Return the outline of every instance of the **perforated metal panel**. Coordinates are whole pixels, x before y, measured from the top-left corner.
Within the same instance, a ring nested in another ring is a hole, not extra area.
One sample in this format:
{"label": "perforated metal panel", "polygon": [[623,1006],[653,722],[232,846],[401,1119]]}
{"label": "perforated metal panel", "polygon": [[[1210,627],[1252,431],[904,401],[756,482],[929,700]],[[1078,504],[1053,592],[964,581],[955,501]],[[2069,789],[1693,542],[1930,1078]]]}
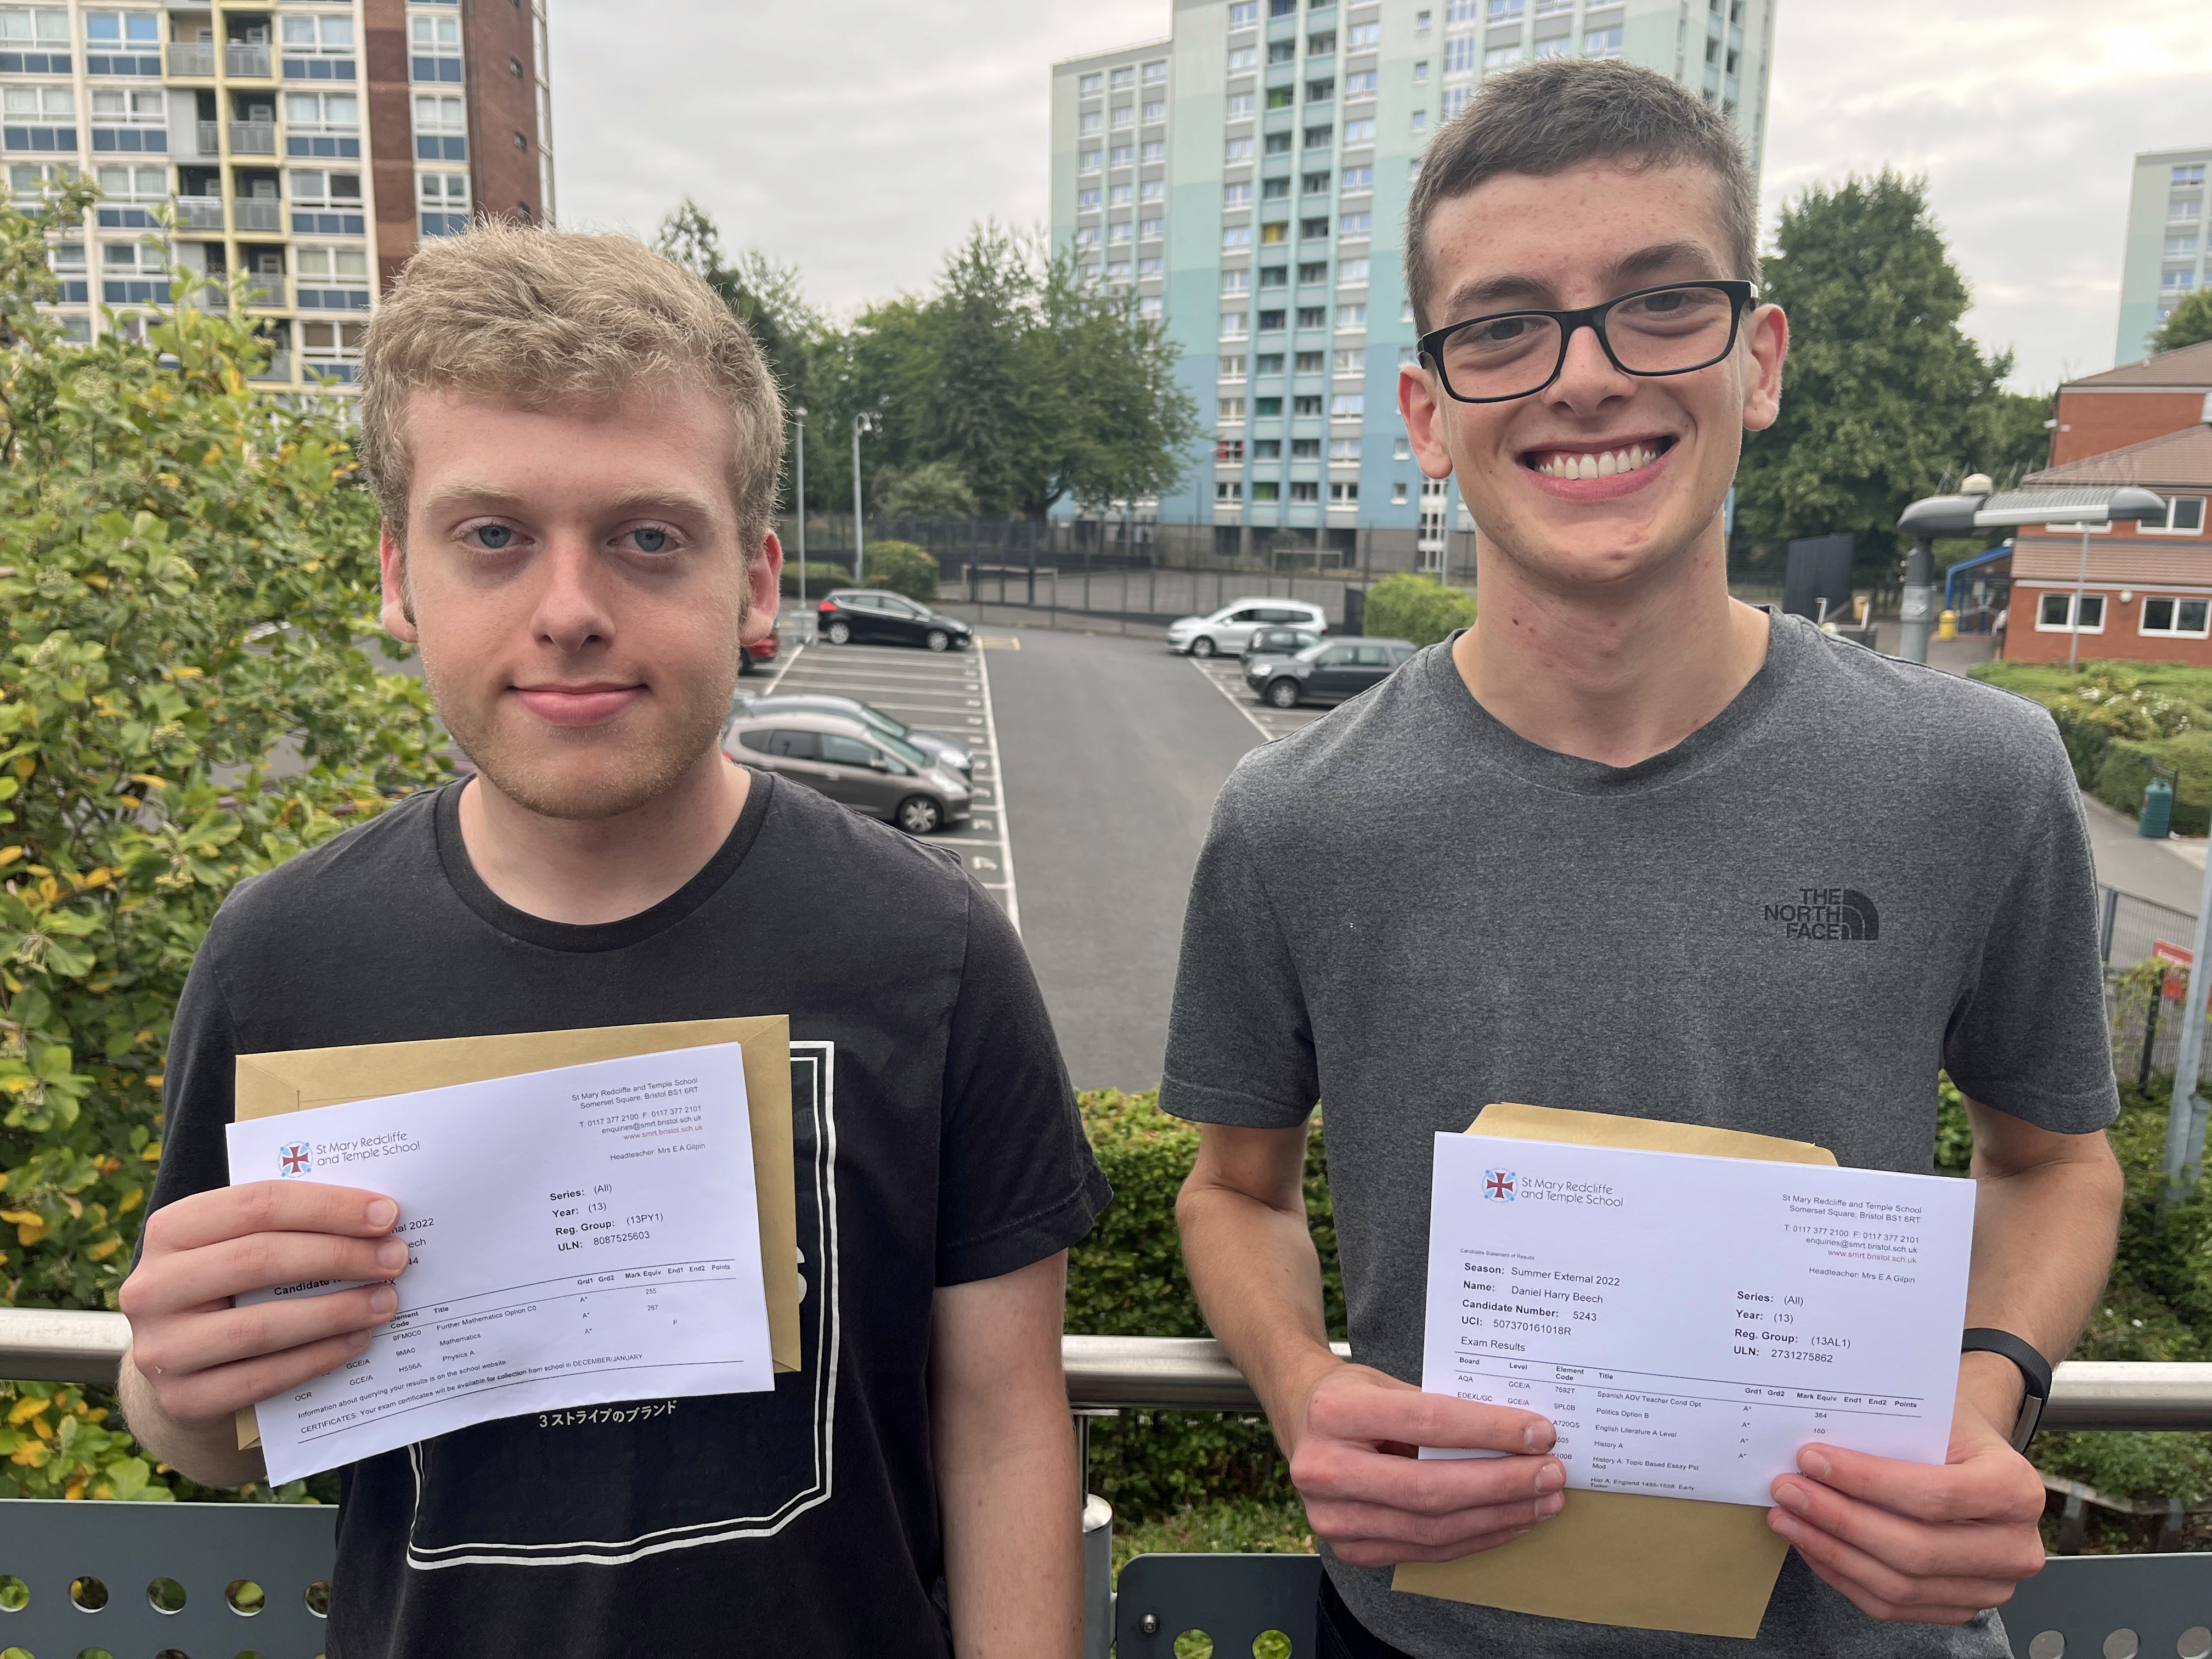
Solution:
{"label": "perforated metal panel", "polygon": [[1128,1561],[1119,1576],[1114,1611],[1117,1659],[1171,1659],[1177,1638],[1188,1631],[1202,1631],[1212,1638],[1213,1659],[1253,1659],[1255,1642],[1265,1633],[1276,1631],[1289,1639],[1287,1659],[1311,1659],[1316,1651],[1316,1614],[1322,1564],[1315,1555],[1146,1554]]}
{"label": "perforated metal panel", "polygon": [[[39,1659],[74,1659],[87,1648],[106,1650],[118,1659],[147,1659],[168,1650],[198,1659],[227,1659],[248,1651],[272,1659],[313,1659],[323,1653],[325,1621],[308,1607],[308,1589],[331,1577],[337,1510],[329,1506],[133,1503],[0,1499],[0,1577],[14,1577],[28,1588],[28,1603],[15,1612],[0,1611],[0,1648],[20,1647]],[[236,1583],[258,1584],[264,1595],[262,1611],[248,1615],[234,1610],[226,1593]],[[149,1586],[160,1578],[174,1581],[185,1592],[181,1609],[164,1613],[149,1599]],[[105,1606],[89,1612],[71,1601],[71,1584],[93,1580],[105,1591]]]}
{"label": "perforated metal panel", "polygon": [[2212,1553],[2052,1557],[2038,1577],[2023,1582],[2001,1613],[2015,1659],[2204,1659],[2212,1650]]}

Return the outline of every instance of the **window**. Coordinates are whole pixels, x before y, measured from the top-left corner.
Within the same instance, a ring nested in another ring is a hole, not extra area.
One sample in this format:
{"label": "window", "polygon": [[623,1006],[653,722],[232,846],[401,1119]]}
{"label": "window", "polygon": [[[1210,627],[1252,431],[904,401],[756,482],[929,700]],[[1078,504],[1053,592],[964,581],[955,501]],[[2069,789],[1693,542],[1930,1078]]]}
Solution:
{"label": "window", "polygon": [[1288,270],[1286,266],[1267,266],[1259,269],[1259,286],[1263,289],[1285,287],[1287,283]]}
{"label": "window", "polygon": [[1341,179],[1341,192],[1348,194],[1372,191],[1374,171],[1371,165],[1345,167]]}
{"label": "window", "polygon": [[1225,251],[1249,247],[1252,242],[1251,228],[1248,225],[1224,227],[1222,234],[1222,246]]}
{"label": "window", "polygon": [[1255,398],[1253,401],[1253,411],[1255,418],[1279,418],[1282,411],[1282,400],[1279,396]]}
{"label": "window", "polygon": [[85,245],[80,241],[65,241],[56,244],[51,250],[49,262],[51,269],[58,273],[82,273],[86,267]]}
{"label": "window", "polygon": [[1143,182],[1139,191],[1139,200],[1147,203],[1155,203],[1163,201],[1164,198],[1164,180],[1152,179]]}
{"label": "window", "polygon": [[1320,351],[1301,351],[1296,354],[1295,371],[1300,374],[1318,374],[1323,371],[1326,362],[1326,354]]}
{"label": "window", "polygon": [[1477,42],[1473,36],[1448,39],[1445,47],[1443,71],[1446,75],[1470,72],[1474,69]]}
{"label": "window", "polygon": [[1334,129],[1328,125],[1317,126],[1309,126],[1304,129],[1303,138],[1304,146],[1308,149],[1328,147],[1332,143]]}
{"label": "window", "polygon": [[1298,282],[1302,284],[1325,283],[1328,279],[1329,268],[1327,260],[1302,263],[1297,269]]}
{"label": "window", "polygon": [[1339,266],[1338,280],[1341,286],[1364,286],[1369,280],[1370,262],[1364,258],[1343,260]]}
{"label": "window", "polygon": [[1127,243],[1132,238],[1133,228],[1127,222],[1121,222],[1109,225],[1107,239],[1109,244]]}
{"label": "window", "polygon": [[1296,43],[1294,40],[1284,40],[1269,43],[1267,60],[1270,64],[1289,63],[1296,59]]}
{"label": "window", "polygon": [[1244,441],[1241,439],[1220,439],[1217,443],[1215,458],[1218,464],[1240,465],[1243,459]]}
{"label": "window", "polygon": [[1129,66],[1120,66],[1110,71],[1110,84],[1113,88],[1118,90],[1128,88],[1134,84],[1135,70]]}
{"label": "window", "polygon": [[468,180],[466,174],[425,173],[418,175],[418,202],[421,211],[421,234],[426,237],[459,234],[469,227]]}
{"label": "window", "polygon": [[1103,78],[1101,73],[1090,73],[1079,77],[1079,94],[1082,96],[1091,96],[1099,94],[1103,90]]}
{"label": "window", "polygon": [[1347,35],[1347,50],[1355,52],[1379,46],[1381,31],[1379,22],[1370,21],[1352,24]]}
{"label": "window", "polygon": [[1285,311],[1280,308],[1262,309],[1258,313],[1257,320],[1258,331],[1261,332],[1280,332],[1285,326]]}
{"label": "window", "polygon": [[1116,105],[1112,111],[1112,125],[1116,128],[1123,128],[1134,125],[1134,110],[1131,105]]}
{"label": "window", "polygon": [[345,93],[288,92],[284,94],[284,115],[289,126],[311,131],[340,129],[356,131],[359,125],[359,101],[356,94]]}
{"label": "window", "polygon": [[1232,480],[1220,480],[1215,483],[1215,496],[1217,502],[1242,502],[1242,485],[1240,482]]}
{"label": "window", "polygon": [[1324,217],[1309,217],[1300,221],[1300,235],[1303,240],[1315,240],[1326,239],[1328,234],[1328,221]]}
{"label": "window", "polygon": [[1222,313],[1220,319],[1220,337],[1226,339],[1243,338],[1247,331],[1248,314],[1241,311]]}
{"label": "window", "polygon": [[1225,185],[1224,193],[1224,207],[1230,209],[1249,208],[1253,199],[1252,186],[1249,181],[1237,181]]}
{"label": "window", "polygon": [[362,248],[302,246],[294,248],[295,270],[301,282],[296,292],[298,306],[302,309],[367,310],[368,307],[367,252]]}
{"label": "window", "polygon": [[1103,116],[1102,112],[1093,111],[1082,113],[1079,118],[1079,130],[1081,134],[1089,135],[1102,132],[1103,126]]}
{"label": "window", "polygon": [[410,20],[410,77],[416,82],[439,82],[458,83],[462,80],[459,18],[416,15]]}
{"label": "window", "polygon": [[1426,32],[1431,26],[1432,13],[1429,10],[1424,9],[1417,12],[1415,15],[1414,26],[1417,32]]}
{"label": "window", "polygon": [[2204,528],[2206,498],[2202,496],[2175,495],[2167,497],[2167,516],[2162,523],[2146,523],[2138,526],[2138,534],[2202,534]]}
{"label": "window", "polygon": [[1140,258],[1138,262],[1138,274],[1139,277],[1158,276],[1164,273],[1164,258],[1156,255]]}
{"label": "window", "polygon": [[1158,239],[1164,235],[1164,221],[1158,218],[1149,218],[1140,221],[1138,228],[1140,239],[1148,240]]}
{"label": "window", "polygon": [[1367,321],[1367,307],[1364,304],[1340,305],[1337,310],[1336,327],[1340,330],[1365,329]]}
{"label": "window", "polygon": [[[358,173],[295,170],[289,173],[289,186],[293,205],[292,228],[295,234],[358,235],[365,234],[361,176]],[[349,211],[313,211],[324,209],[353,210]]]}
{"label": "window", "polygon": [[1222,292],[1225,295],[1243,295],[1249,290],[1250,272],[1244,270],[1224,270],[1222,276]]}
{"label": "window", "polygon": [[1253,141],[1249,137],[1228,139],[1225,146],[1224,161],[1227,164],[1249,163],[1253,158]]}
{"label": "window", "polygon": [[1264,140],[1264,155],[1270,157],[1288,155],[1291,149],[1291,135],[1285,131],[1267,134]]}
{"label": "window", "polygon": [[[1163,162],[1165,158],[1165,144],[1164,140],[1149,140],[1141,144],[1141,159],[1147,163]],[[1126,157],[1121,164],[1126,164]]]}
{"label": "window", "polygon": [[165,166],[139,166],[103,165],[95,169],[95,181],[107,201],[158,201],[168,196],[168,172]]}
{"label": "window", "polygon": [[2195,234],[2166,238],[2164,252],[2166,258],[2192,257],[2197,251],[2197,239]]}
{"label": "window", "polygon": [[1517,21],[1524,15],[1524,0],[1488,0],[1487,17],[1491,23]]}
{"label": "window", "polygon": [[1333,372],[1339,375],[1359,374],[1364,371],[1364,349],[1358,348],[1335,350],[1333,364]]}
{"label": "window", "polygon": [[[86,13],[87,73],[92,76],[159,76],[161,73],[160,18],[157,13],[101,11]],[[56,67],[66,69],[66,60]]]}
{"label": "window", "polygon": [[1345,78],[1345,94],[1347,99],[1374,95],[1377,88],[1377,76],[1375,70],[1363,70],[1349,74]]}
{"label": "window", "polygon": [[2176,196],[2170,198],[2168,217],[2172,222],[2194,222],[2201,216],[2202,199],[2199,196]]}
{"label": "window", "polygon": [[2161,290],[2167,292],[2185,292],[2193,290],[2196,285],[2195,273],[2189,269],[2164,270],[2161,275]]}
{"label": "window", "polygon": [[1319,498],[1319,486],[1317,481],[1293,481],[1290,487],[1290,501],[1295,504],[1308,504],[1318,502]]}
{"label": "window", "polygon": [[1227,71],[1231,74],[1251,71],[1258,67],[1258,50],[1255,45],[1231,48],[1227,58]]}
{"label": "window", "polygon": [[1280,483],[1273,480],[1255,480],[1252,486],[1252,500],[1255,502],[1273,502],[1279,500]]}
{"label": "window", "polygon": [[1103,160],[1103,152],[1095,147],[1081,150],[1079,158],[1079,169],[1083,172],[1094,172],[1099,169]]}
{"label": "window", "polygon": [[9,87],[4,92],[4,111],[9,118],[52,119],[71,118],[75,112],[73,90],[67,87]]}
{"label": "window", "polygon": [[1096,210],[1102,206],[1102,192],[1100,189],[1093,187],[1079,190],[1077,204],[1079,211]]}
{"label": "window", "polygon": [[1142,65],[1142,79],[1147,83],[1164,82],[1167,78],[1168,66],[1165,60],[1155,60]]}
{"label": "window", "polygon": [[2177,165],[2172,170],[2171,181],[2173,185],[2203,185],[2205,180],[2206,169],[2204,164]]}
{"label": "window", "polygon": [[[353,21],[349,16],[309,17],[286,15],[281,18],[281,43],[286,55],[351,55],[354,46]],[[330,78],[331,71],[326,68],[314,78]],[[289,64],[285,71],[289,76],[294,72]],[[350,78],[349,74],[338,78]]]}
{"label": "window", "polygon": [[2212,605],[2203,599],[2166,597],[2147,597],[2143,599],[2139,631],[2144,635],[2185,635],[2203,638],[2212,633],[2212,628],[2208,628],[2208,612],[2212,611]]}
{"label": "window", "polygon": [[1232,30],[1256,26],[1259,20],[1257,0],[1238,0],[1229,8],[1229,26]]}
{"label": "window", "polygon": [[2075,626],[2075,595],[2071,592],[2045,592],[2039,601],[2036,625],[2039,631],[2100,633],[2104,630],[2105,596],[2098,593],[2081,594],[2078,630]]}
{"label": "window", "polygon": [[1395,460],[1404,461],[1411,459],[1410,441],[1405,434],[1401,434],[1394,439],[1393,457]]}
{"label": "window", "polygon": [[1224,398],[1218,400],[1218,422],[1223,424],[1242,424],[1245,418],[1245,401],[1240,398]]}
{"label": "window", "polygon": [[1486,72],[1501,69],[1520,61],[1522,56],[1522,47],[1516,45],[1487,49],[1484,53],[1483,66]]}
{"label": "window", "polygon": [[1218,361],[1218,377],[1226,380],[1242,380],[1246,377],[1247,360],[1243,355],[1224,355]]}
{"label": "window", "polygon": [[1334,96],[1335,82],[1334,78],[1309,81],[1306,86],[1306,99],[1308,103],[1332,101]]}
{"label": "window", "polygon": [[1427,82],[1430,74],[1430,63],[1426,60],[1415,62],[1413,70],[1413,81],[1417,85],[1422,85]]}
{"label": "window", "polygon": [[1356,505],[1358,498],[1358,483],[1355,481],[1332,482],[1329,487],[1329,500],[1332,505]]}
{"label": "window", "polygon": [[[1292,106],[1295,97],[1295,89],[1288,85],[1269,88],[1267,94],[1266,106],[1268,110],[1286,109]],[[1230,100],[1233,112],[1237,99],[1233,97]]]}
{"label": "window", "polygon": [[1403,505],[1407,503],[1407,485],[1402,482],[1393,483],[1391,500],[1393,505]]}
{"label": "window", "polygon": [[1133,198],[1133,186],[1127,182],[1114,185],[1109,193],[1109,204],[1117,207],[1126,207],[1131,204]]}
{"label": "window", "polygon": [[[1255,95],[1249,92],[1230,94],[1225,100],[1224,118],[1231,120],[1251,118],[1255,106]],[[1269,107],[1277,107],[1277,93],[1284,94],[1281,103],[1288,104],[1288,88],[1271,89]]]}
{"label": "window", "polygon": [[1261,240],[1262,245],[1276,245],[1286,242],[1288,239],[1288,227],[1286,222],[1276,222],[1262,225]]}
{"label": "window", "polygon": [[1140,295],[1138,306],[1139,316],[1142,320],[1157,321],[1164,316],[1164,304],[1162,297],[1157,295]]}
{"label": "window", "polygon": [[1302,307],[1297,308],[1297,326],[1302,329],[1322,328],[1328,326],[1328,313],[1326,307]]}
{"label": "window", "polygon": [[1337,37],[1334,31],[1323,33],[1316,33],[1309,37],[1307,49],[1309,57],[1332,55],[1335,52]]}
{"label": "window", "polygon": [[90,92],[93,149],[96,152],[160,152],[167,150],[167,94],[159,89],[135,90],[94,88]]}
{"label": "window", "polygon": [[1364,416],[1364,393],[1338,393],[1332,398],[1330,413],[1333,419],[1352,419]]}
{"label": "window", "polygon": [[1447,89],[1444,95],[1443,107],[1443,117],[1448,119],[1467,106],[1473,97],[1474,88],[1467,85]]}
{"label": "window", "polygon": [[1331,441],[1329,446],[1329,459],[1333,465],[1356,463],[1360,459],[1360,447],[1358,439],[1336,439]]}
{"label": "window", "polygon": [[72,68],[68,51],[72,42],[67,11],[58,8],[0,7],[0,70],[11,73],[67,74]]}
{"label": "window", "polygon": [[1332,177],[1331,173],[1324,172],[1310,172],[1304,174],[1301,182],[1302,194],[1327,194],[1329,191]]}
{"label": "window", "polygon": [[78,170],[69,163],[15,162],[8,167],[8,176],[10,190],[17,193],[29,193],[59,188],[75,181]]}
{"label": "window", "polygon": [[1281,352],[1260,354],[1255,360],[1255,372],[1262,376],[1280,374],[1284,371],[1285,359]]}
{"label": "window", "polygon": [[1348,239],[1367,238],[1371,235],[1372,215],[1369,210],[1344,213],[1340,218],[1340,235]]}
{"label": "window", "polygon": [[1609,58],[1620,56],[1622,49],[1623,30],[1620,25],[1609,27],[1586,30],[1583,38],[1583,55],[1587,58]]}
{"label": "window", "polygon": [[1265,201],[1286,200],[1290,194],[1290,181],[1286,177],[1268,179],[1263,181],[1262,197]]}
{"label": "window", "polygon": [[1532,55],[1538,60],[1568,55],[1571,47],[1571,36],[1563,34],[1535,41]]}
{"label": "window", "polygon": [[1344,138],[1346,145],[1373,143],[1376,132],[1376,122],[1372,118],[1348,120],[1345,125]]}

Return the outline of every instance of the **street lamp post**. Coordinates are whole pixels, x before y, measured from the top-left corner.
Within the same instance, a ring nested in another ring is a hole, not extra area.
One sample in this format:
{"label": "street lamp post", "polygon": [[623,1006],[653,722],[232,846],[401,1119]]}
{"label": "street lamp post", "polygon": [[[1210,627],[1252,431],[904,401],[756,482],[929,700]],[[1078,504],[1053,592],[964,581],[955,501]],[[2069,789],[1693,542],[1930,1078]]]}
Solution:
{"label": "street lamp post", "polygon": [[806,408],[799,405],[793,410],[796,429],[794,456],[796,507],[796,542],[799,566],[798,592],[799,601],[798,630],[800,644],[808,642],[807,580],[805,542],[806,514],[804,468]]}
{"label": "street lamp post", "polygon": [[864,430],[872,428],[872,416],[863,413],[854,415],[852,435],[852,452],[854,509],[854,560],[853,580],[856,586],[864,585],[863,494],[860,469],[860,438]]}

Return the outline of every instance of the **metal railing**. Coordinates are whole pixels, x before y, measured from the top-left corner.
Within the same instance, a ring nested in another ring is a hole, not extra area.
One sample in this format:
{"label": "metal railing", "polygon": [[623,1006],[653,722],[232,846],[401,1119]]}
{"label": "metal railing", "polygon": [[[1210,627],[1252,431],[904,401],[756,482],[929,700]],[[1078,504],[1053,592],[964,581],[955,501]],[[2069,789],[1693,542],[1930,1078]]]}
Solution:
{"label": "metal railing", "polygon": [[[1182,1409],[1257,1413],[1259,1401],[1218,1343],[1212,1340],[1076,1334],[1062,1338],[1062,1353],[1070,1405],[1080,1409]],[[2212,1431],[2212,1364],[2073,1361],[2058,1366],[2044,1426],[2066,1430]],[[128,1342],[127,1320],[118,1313],[0,1308],[0,1377],[112,1384]]]}
{"label": "metal railing", "polygon": [[271,53],[269,46],[249,45],[226,45],[224,51],[225,73],[232,77],[269,78],[271,74]]}
{"label": "metal railing", "polygon": [[220,123],[210,120],[199,120],[193,124],[197,155],[204,158],[216,157],[220,152]]}
{"label": "metal railing", "polygon": [[171,44],[167,50],[168,73],[173,76],[212,76],[215,73],[215,57],[213,45],[206,43]]}
{"label": "metal railing", "polygon": [[233,153],[245,155],[273,155],[276,153],[276,130],[274,122],[232,120],[229,124],[229,146]]}
{"label": "metal railing", "polygon": [[179,229],[222,231],[225,225],[224,208],[221,198],[179,196],[176,200],[177,226]]}
{"label": "metal railing", "polygon": [[280,201],[269,198],[233,198],[232,205],[235,229],[240,232],[277,232],[283,228],[283,210]]}

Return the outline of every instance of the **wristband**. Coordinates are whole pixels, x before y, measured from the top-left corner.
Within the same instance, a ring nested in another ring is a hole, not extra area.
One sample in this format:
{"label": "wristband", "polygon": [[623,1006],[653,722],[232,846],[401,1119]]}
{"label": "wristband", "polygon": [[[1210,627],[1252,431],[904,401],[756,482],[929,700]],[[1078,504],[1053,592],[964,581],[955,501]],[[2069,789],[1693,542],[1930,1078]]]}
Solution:
{"label": "wristband", "polygon": [[2009,1439],[2015,1450],[2024,1451],[2034,1434],[2049,1397],[2053,1373],[2050,1364],[2033,1346],[2011,1333],[1990,1328],[1972,1328],[1963,1332],[1961,1352],[1986,1352],[1996,1353],[2012,1361],[2021,1373],[2025,1385],[2024,1397]]}

